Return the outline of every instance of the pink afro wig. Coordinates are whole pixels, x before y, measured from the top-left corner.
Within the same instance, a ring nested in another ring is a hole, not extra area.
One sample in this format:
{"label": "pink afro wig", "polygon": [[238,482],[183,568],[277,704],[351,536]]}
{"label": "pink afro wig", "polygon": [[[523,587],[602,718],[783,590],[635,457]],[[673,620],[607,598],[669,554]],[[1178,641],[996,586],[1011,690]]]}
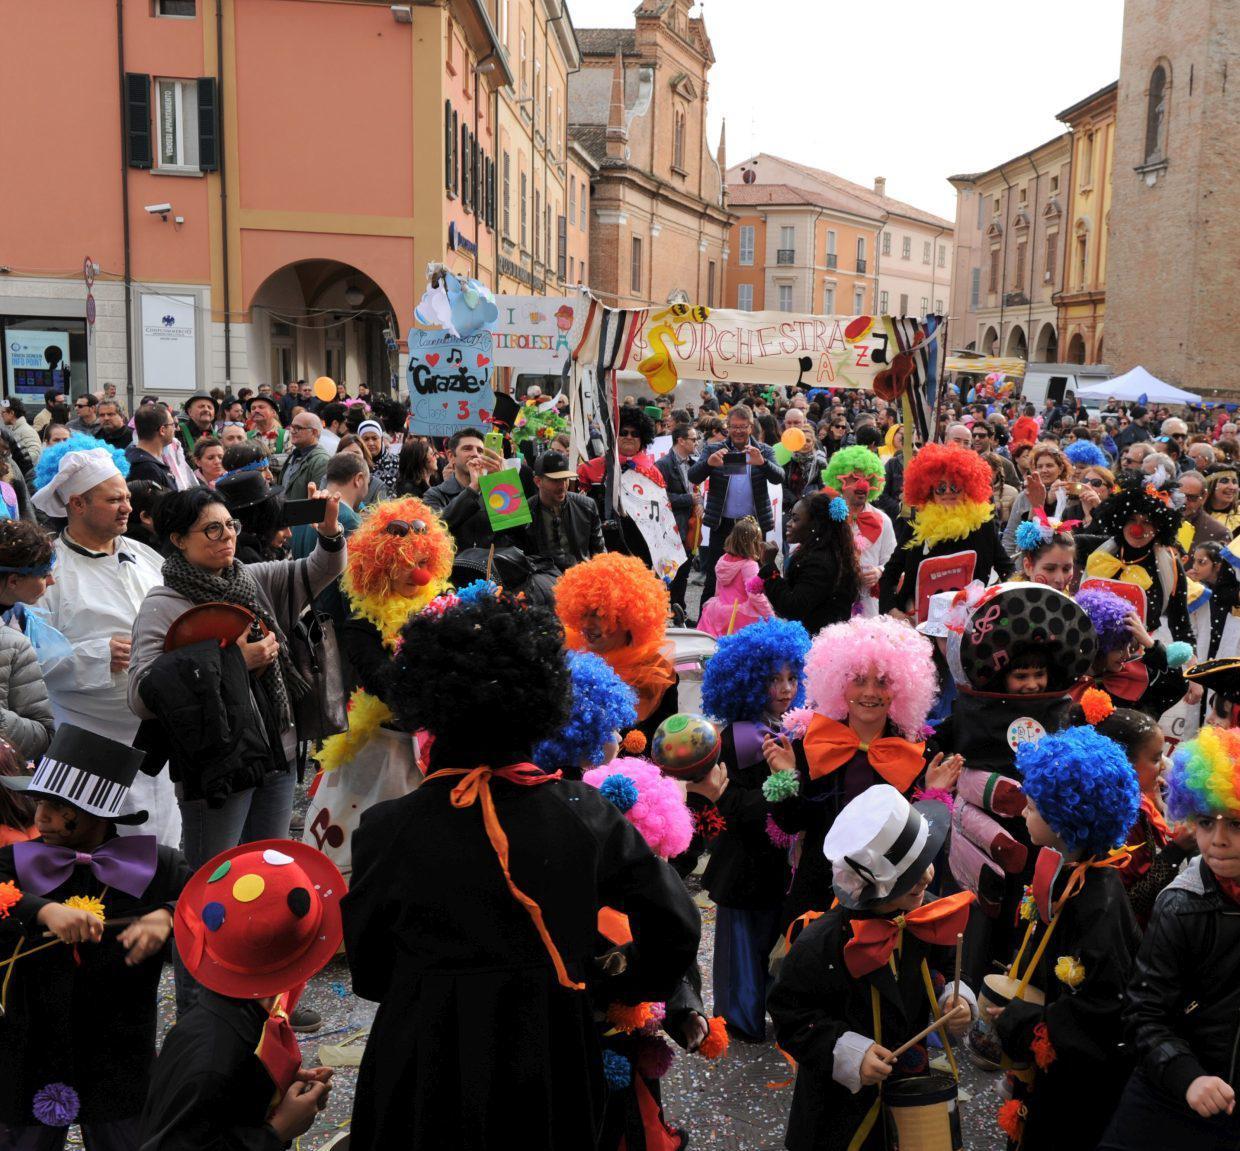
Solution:
{"label": "pink afro wig", "polygon": [[817,712],[842,722],[847,716],[845,689],[850,679],[864,675],[872,668],[887,678],[893,694],[890,721],[906,739],[917,740],[935,698],[937,681],[930,641],[910,627],[887,616],[868,618],[860,617],[822,629],[813,642],[805,667],[807,691]]}
{"label": "pink afro wig", "polygon": [[644,759],[623,758],[585,772],[583,781],[599,790],[622,811],[656,854],[665,859],[681,854],[689,847],[693,834],[693,822],[682,787],[674,780],[664,775],[656,765]]}
{"label": "pink afro wig", "polygon": [[974,451],[961,447],[932,443],[920,447],[906,469],[904,483],[904,497],[912,507],[922,507],[930,502],[935,484],[945,481],[962,490],[968,500],[974,503],[988,503],[991,497],[991,472],[988,464]]}

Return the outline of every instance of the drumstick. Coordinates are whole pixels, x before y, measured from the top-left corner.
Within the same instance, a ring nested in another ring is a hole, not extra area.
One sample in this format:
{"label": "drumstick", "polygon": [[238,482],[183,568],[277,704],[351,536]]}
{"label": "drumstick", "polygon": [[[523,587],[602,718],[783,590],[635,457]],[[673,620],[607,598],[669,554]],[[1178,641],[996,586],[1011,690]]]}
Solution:
{"label": "drumstick", "polygon": [[953,1001],[958,1001],[959,997],[961,976],[963,944],[963,933],[958,933],[956,939],[956,949],[954,978]]}
{"label": "drumstick", "polygon": [[[106,919],[102,922],[104,927],[116,927],[125,926],[136,922],[143,917],[136,915]],[[49,931],[42,932],[42,938],[50,939],[55,937],[53,932]]]}
{"label": "drumstick", "polygon": [[945,1014],[892,1052],[887,1062],[893,1062],[902,1054],[923,1040],[932,1032],[944,1026],[952,1017],[955,1013],[955,1008],[953,1011]]}

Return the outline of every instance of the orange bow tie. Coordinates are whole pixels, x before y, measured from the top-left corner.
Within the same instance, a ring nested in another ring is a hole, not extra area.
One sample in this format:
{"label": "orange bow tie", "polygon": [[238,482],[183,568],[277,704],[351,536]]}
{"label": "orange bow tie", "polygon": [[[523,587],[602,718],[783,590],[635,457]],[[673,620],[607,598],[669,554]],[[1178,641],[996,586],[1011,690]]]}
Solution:
{"label": "orange bow tie", "polygon": [[971,904],[975,898],[974,892],[964,891],[934,901],[896,918],[852,919],[853,938],[844,945],[844,961],[853,978],[859,978],[885,966],[906,931],[927,944],[945,946],[955,944],[957,934],[963,933]]}
{"label": "orange bow tie", "polygon": [[849,726],[817,714],[809,725],[803,740],[811,780],[830,774],[846,764],[860,750],[865,752],[873,769],[887,782],[902,792],[906,792],[924,768],[924,744],[910,742],[899,737],[884,736],[864,746],[857,734]]}

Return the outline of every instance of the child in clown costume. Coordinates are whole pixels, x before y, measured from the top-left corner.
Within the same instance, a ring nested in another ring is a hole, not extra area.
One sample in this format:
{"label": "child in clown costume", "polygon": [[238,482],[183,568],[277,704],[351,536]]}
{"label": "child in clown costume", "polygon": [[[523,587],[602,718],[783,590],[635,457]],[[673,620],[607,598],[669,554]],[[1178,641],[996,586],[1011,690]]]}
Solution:
{"label": "child in clown costume", "polygon": [[453,539],[436,515],[421,501],[412,497],[374,504],[350,538],[349,560],[342,584],[353,614],[340,630],[340,643],[347,671],[359,685],[349,700],[349,730],[326,740],[319,755],[320,772],[314,783],[303,838],[328,855],[347,877],[350,870],[350,838],[363,810],[377,801],[405,794],[420,778],[413,735],[399,729],[386,700],[388,668],[403,624],[447,588],[453,560]]}
{"label": "child in clown costume", "polygon": [[859,601],[862,615],[873,616],[879,612],[878,580],[896,548],[896,533],[890,519],[885,512],[874,505],[884,491],[886,474],[883,463],[875,453],[860,444],[842,449],[833,454],[823,476],[824,485],[838,490],[848,505],[850,524],[853,528],[864,592]]}
{"label": "child in clown costume", "polygon": [[636,694],[600,657],[589,652],[569,651],[566,659],[572,683],[571,712],[559,732],[535,747],[532,760],[547,771],[561,771],[568,779],[579,779],[585,770],[607,764],[620,752],[623,734],[636,721]]}
{"label": "child in clown costume", "polygon": [[883,613],[900,612],[909,617],[917,612],[919,571],[927,559],[960,555],[964,564],[971,557],[971,572],[964,573],[961,579],[932,588],[940,592],[978,580],[986,584],[994,573],[1003,581],[1012,573],[1012,562],[1003,550],[993,519],[994,509],[991,500],[991,474],[988,466],[973,450],[929,443],[918,450],[905,472],[903,497],[913,510],[911,521],[901,520],[897,528],[898,546],[885,567],[879,586],[879,608]]}

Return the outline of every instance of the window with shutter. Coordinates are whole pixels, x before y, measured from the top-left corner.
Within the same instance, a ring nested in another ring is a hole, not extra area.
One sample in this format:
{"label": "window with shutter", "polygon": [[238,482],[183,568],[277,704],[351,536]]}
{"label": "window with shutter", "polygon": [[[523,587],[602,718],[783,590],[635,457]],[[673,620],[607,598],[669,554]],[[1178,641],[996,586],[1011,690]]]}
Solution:
{"label": "window with shutter", "polygon": [[566,215],[559,215],[557,219],[557,242],[558,246],[557,259],[557,270],[560,281],[564,281],[566,277],[567,259],[567,236],[568,220]]}
{"label": "window with shutter", "polygon": [[970,307],[976,310],[979,306],[980,300],[981,268],[972,268],[971,273],[970,300]]}
{"label": "window with shutter", "polygon": [[470,180],[470,133],[467,125],[460,125],[460,170],[459,174],[462,206],[466,211],[470,210],[472,203]]}
{"label": "window with shutter", "polygon": [[458,114],[454,108],[451,115],[452,129],[452,164],[451,189],[454,194],[459,192],[460,187],[459,183],[460,175],[458,160]]}
{"label": "window with shutter", "polygon": [[505,237],[512,238],[510,205],[511,197],[511,168],[510,153],[504,152],[502,159],[502,201],[503,223],[502,230]]}
{"label": "window with shutter", "polygon": [[451,102],[445,99],[444,110],[444,165],[445,189],[450,195],[453,191],[455,166],[454,161],[454,152],[455,140],[453,128],[453,116]]}
{"label": "window with shutter", "polygon": [[135,168],[148,169],[152,167],[153,159],[151,132],[150,75],[128,73],[125,78],[125,111],[128,165]]}
{"label": "window with shutter", "polygon": [[707,290],[707,306],[713,308],[715,304],[716,264],[714,261],[708,261],[708,267]]}
{"label": "window with shutter", "polygon": [[198,124],[198,166],[200,171],[216,171],[219,167],[218,115],[216,81],[214,77],[204,77],[197,80]]}

